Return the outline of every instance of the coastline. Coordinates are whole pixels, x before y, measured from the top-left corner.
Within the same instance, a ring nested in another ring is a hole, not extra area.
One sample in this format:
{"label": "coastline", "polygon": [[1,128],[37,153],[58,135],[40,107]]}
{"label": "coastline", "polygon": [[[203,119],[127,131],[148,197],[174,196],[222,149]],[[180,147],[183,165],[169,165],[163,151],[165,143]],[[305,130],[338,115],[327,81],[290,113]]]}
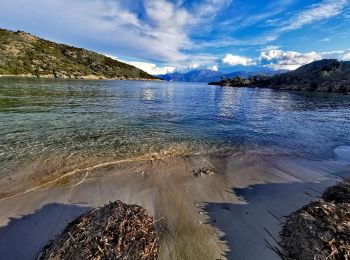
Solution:
{"label": "coastline", "polygon": [[231,88],[240,88],[259,89],[267,89],[279,91],[292,91],[296,92],[315,93],[320,93],[344,95],[350,95],[350,91],[345,92],[339,91],[341,92],[333,91],[324,91],[306,90],[300,89],[297,87],[294,88],[293,86],[278,87],[278,88],[266,85],[261,85],[257,86],[255,85],[235,86],[223,84],[219,84],[218,82],[211,82],[207,84],[210,86],[224,87]]}
{"label": "coastline", "polygon": [[78,80],[124,80],[143,81],[164,81],[162,80],[157,78],[153,79],[147,78],[130,78],[120,77],[110,78],[93,75],[88,75],[76,77],[56,77],[53,75],[42,75],[38,76],[30,74],[22,74],[18,75],[0,75],[0,79],[3,78],[19,78],[38,79],[59,79]]}
{"label": "coastline", "polygon": [[290,71],[280,74],[276,74],[271,76],[261,75],[250,76],[246,78],[237,77],[224,79],[220,81],[209,82],[208,85],[215,85],[237,87],[265,88],[287,90],[297,91],[318,92],[331,93],[329,92],[348,94],[350,93],[350,78],[348,77],[350,69],[350,62],[333,59],[321,59],[323,60],[314,61],[299,67],[295,70]]}
{"label": "coastline", "polygon": [[[35,258],[42,246],[52,239],[74,218],[89,209],[119,199],[126,203],[137,204],[147,209],[149,213],[157,219],[165,218],[163,223],[165,227],[161,242],[160,259],[179,259],[183,258],[196,259],[242,259],[258,257],[269,259],[280,259],[273,251],[267,248],[265,240],[274,243],[269,233],[276,237],[281,227],[278,219],[308,203],[318,195],[316,191],[320,192],[337,182],[342,175],[350,176],[349,164],[337,161],[315,161],[291,157],[274,153],[270,151],[256,151],[239,153],[221,153],[172,156],[140,160],[130,160],[88,168],[71,175],[64,181],[52,182],[32,191],[0,201],[0,251],[5,253],[5,257],[27,259]],[[192,169],[202,169],[212,167],[216,173],[212,176],[194,177]]]}

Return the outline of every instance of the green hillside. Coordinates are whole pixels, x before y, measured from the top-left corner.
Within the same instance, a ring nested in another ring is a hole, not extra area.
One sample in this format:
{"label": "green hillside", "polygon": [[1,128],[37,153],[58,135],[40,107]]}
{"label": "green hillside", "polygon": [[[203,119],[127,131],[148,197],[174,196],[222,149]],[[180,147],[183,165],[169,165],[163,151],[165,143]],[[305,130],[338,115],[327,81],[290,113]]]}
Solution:
{"label": "green hillside", "polygon": [[154,77],[135,67],[118,61],[100,54],[80,48],[78,48],[45,40],[27,33],[20,31],[15,32],[7,30],[0,29],[0,75],[11,75],[30,76],[54,78],[100,79],[155,79]]}

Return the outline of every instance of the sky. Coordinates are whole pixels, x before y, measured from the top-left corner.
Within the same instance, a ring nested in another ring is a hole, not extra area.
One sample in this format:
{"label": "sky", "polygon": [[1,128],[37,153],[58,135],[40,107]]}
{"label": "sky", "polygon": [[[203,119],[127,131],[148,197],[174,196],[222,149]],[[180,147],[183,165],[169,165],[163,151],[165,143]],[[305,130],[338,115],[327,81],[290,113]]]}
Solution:
{"label": "sky", "polygon": [[241,70],[253,71],[266,69],[281,70],[292,70],[310,62],[324,58],[335,58],[350,61],[350,0],[143,0],[0,0],[0,28],[25,31],[46,39],[92,50],[112,57],[140,68],[152,74],[162,74],[177,71],[185,71],[195,69],[208,69],[229,72]]}

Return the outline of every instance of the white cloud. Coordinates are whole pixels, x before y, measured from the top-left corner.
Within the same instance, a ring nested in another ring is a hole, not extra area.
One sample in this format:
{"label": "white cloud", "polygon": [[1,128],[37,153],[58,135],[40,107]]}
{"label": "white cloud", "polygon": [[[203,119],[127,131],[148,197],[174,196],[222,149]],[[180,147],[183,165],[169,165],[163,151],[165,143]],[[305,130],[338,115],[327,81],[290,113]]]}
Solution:
{"label": "white cloud", "polygon": [[322,39],[319,41],[324,42],[329,42],[332,40],[328,37]]}
{"label": "white cloud", "polygon": [[230,30],[240,29],[258,24],[259,23],[269,23],[274,21],[270,17],[274,17],[279,14],[284,12],[289,9],[289,5],[293,3],[296,0],[284,0],[282,1],[266,1],[265,5],[255,12],[250,12],[249,8],[250,8],[251,4],[246,6],[242,5],[239,12],[236,12],[234,16],[229,16],[227,20],[220,22],[219,26],[226,28],[227,26],[231,26]]}
{"label": "white cloud", "polygon": [[320,53],[322,56],[333,55],[331,56],[342,54],[346,51],[340,50],[336,50],[334,51],[328,51],[322,52]]}
{"label": "white cloud", "polygon": [[294,70],[298,68],[303,65],[310,63],[314,61],[322,59],[322,55],[318,53],[314,52],[302,53],[292,51],[274,50],[268,50],[262,52],[260,56],[260,61],[266,61],[271,62],[266,66],[276,70]]}
{"label": "white cloud", "polygon": [[184,62],[176,64],[176,66],[177,68],[186,70],[187,69],[191,69],[206,68],[212,66],[217,63],[218,59],[219,58],[215,55],[202,54],[198,53],[200,54],[188,55],[188,60]]}
{"label": "white cloud", "polygon": [[[232,2],[232,0],[203,0],[190,5],[186,4],[181,1],[163,0],[121,1],[91,0],[62,0],[58,1],[52,0],[35,0],[35,3],[24,0],[0,0],[0,23],[4,27],[15,30],[19,29],[27,31],[52,40],[102,52],[107,52],[120,57],[133,57],[157,63],[191,63],[187,50],[191,50],[194,45],[190,38],[190,32],[203,25],[208,25],[218,12]],[[18,16],[22,19],[13,19]]]}
{"label": "white cloud", "polygon": [[[174,69],[205,68],[218,64],[218,56],[200,53],[206,48],[237,45],[257,45],[272,41],[278,37],[281,33],[300,28],[305,25],[321,21],[342,13],[349,0],[320,0],[318,4],[311,5],[299,13],[286,13],[282,19],[271,20],[267,28],[273,29],[269,34],[259,35],[251,39],[247,38],[237,39],[231,38],[231,29],[228,24],[222,27],[222,34],[212,40],[193,42],[191,38],[192,33],[204,34],[207,29],[220,30],[218,23],[212,22],[220,11],[233,11],[229,6],[234,0],[205,0],[188,2],[181,0],[149,0],[129,1],[117,0],[113,1],[99,0],[59,0],[37,0],[33,1],[23,0],[0,0],[0,24],[4,27],[15,30],[19,29],[31,32],[52,40],[112,54],[125,59],[135,60],[146,60],[145,64],[137,64],[150,73]],[[285,10],[286,4],[292,3],[294,0],[286,0],[278,2],[273,2],[273,5],[255,17],[251,18],[253,14],[249,13],[249,17],[244,13],[239,17],[239,21],[249,20],[247,26],[264,20],[268,17],[275,18],[270,14],[278,14]],[[228,54],[221,61],[229,65],[256,65],[255,59]],[[237,20],[232,19],[236,14],[227,17],[233,26]],[[270,46],[270,50],[279,50],[279,46]],[[267,15],[266,10],[272,11]],[[241,23],[236,23],[238,28]],[[99,49],[95,49],[97,45]]]}
{"label": "white cloud", "polygon": [[322,3],[314,4],[305,10],[297,14],[280,29],[280,31],[286,31],[298,29],[305,25],[324,20],[337,15],[340,14],[349,1],[346,0],[324,0]]}
{"label": "white cloud", "polygon": [[191,64],[187,67],[190,69],[195,69],[199,67],[199,64]]}
{"label": "white cloud", "polygon": [[214,65],[209,67],[206,69],[214,71],[218,71],[218,66],[216,65]]}
{"label": "white cloud", "polygon": [[201,18],[204,19],[208,19],[208,17],[215,15],[217,12],[224,8],[228,7],[233,1],[234,0],[204,0],[204,1],[195,7],[196,13],[197,14],[196,16]]}
{"label": "white cloud", "polygon": [[176,69],[176,67],[170,66],[157,66],[156,64],[145,62],[135,61],[131,61],[120,59],[117,57],[112,55],[104,54],[106,56],[124,63],[126,63],[136,67],[152,75],[160,75],[174,72]]}
{"label": "white cloud", "polygon": [[256,65],[256,61],[255,63],[251,58],[235,55],[230,54],[226,54],[224,58],[222,60],[223,63],[233,66],[241,65],[245,66]]}
{"label": "white cloud", "polygon": [[273,50],[280,49],[281,47],[282,46],[273,45],[269,45],[267,46],[262,49],[262,51]]}
{"label": "white cloud", "polygon": [[282,1],[281,5],[273,8],[271,12],[255,15],[250,13],[241,15],[237,14],[234,18],[220,23],[225,31],[227,26],[233,27],[230,31],[244,27],[250,24],[254,24],[262,19],[265,23],[261,22],[262,27],[270,28],[260,35],[258,33],[251,37],[239,38],[234,38],[230,36],[223,31],[223,35],[218,39],[214,39],[210,41],[202,42],[196,42],[194,48],[226,47],[236,45],[257,45],[270,43],[275,41],[282,34],[291,31],[299,29],[307,25],[323,22],[330,18],[340,15],[344,17],[350,17],[350,8],[346,9],[349,2],[349,0],[327,0],[319,1],[320,3],[309,5],[304,9],[295,13],[285,12],[283,16],[272,19],[265,19],[272,14],[277,14],[285,10],[286,6],[294,1],[292,0]]}
{"label": "white cloud", "polygon": [[258,59],[263,60],[265,60],[270,61],[274,59],[278,59],[283,58],[283,57],[285,54],[285,52],[281,50],[277,49],[268,49],[268,50],[261,52],[260,58]]}
{"label": "white cloud", "polygon": [[304,10],[300,12],[293,14],[288,18],[278,19],[269,20],[269,25],[277,28],[266,34],[260,40],[266,42],[264,43],[270,42],[275,40],[283,33],[299,29],[307,25],[319,22],[325,21],[330,18],[338,15],[342,13],[345,9],[348,3],[348,0],[324,0],[320,3],[311,5]]}
{"label": "white cloud", "polygon": [[346,61],[350,61],[350,52],[347,53],[341,58]]}
{"label": "white cloud", "polygon": [[[216,64],[218,60],[217,56],[202,54],[196,54],[194,55],[188,55],[188,60],[182,62],[176,63],[172,63],[171,66],[167,65],[163,66],[160,64],[155,64],[151,62],[132,61],[124,59],[118,59],[118,60],[129,64],[139,68],[151,74],[156,75],[171,73],[175,71],[185,71],[197,69],[205,69],[218,70],[218,66]],[[116,57],[110,56],[111,57],[116,59]],[[193,63],[188,64],[192,61]]]}
{"label": "white cloud", "polygon": [[160,75],[174,72],[177,69],[174,67],[170,66],[158,67],[156,64],[144,62],[139,62],[127,61],[123,60],[122,62],[124,62],[136,67],[152,75]]}

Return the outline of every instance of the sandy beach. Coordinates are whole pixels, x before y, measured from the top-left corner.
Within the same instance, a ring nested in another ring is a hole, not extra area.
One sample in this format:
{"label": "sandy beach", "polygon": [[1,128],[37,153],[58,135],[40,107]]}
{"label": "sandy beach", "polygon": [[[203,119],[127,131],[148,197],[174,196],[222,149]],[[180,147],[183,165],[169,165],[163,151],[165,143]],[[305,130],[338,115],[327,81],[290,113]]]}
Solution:
{"label": "sandy beach", "polygon": [[[247,152],[220,152],[208,154],[186,155],[164,155],[151,158],[140,158],[118,161],[77,169],[63,173],[61,177],[30,187],[24,187],[16,193],[10,183],[6,188],[4,177],[0,182],[3,192],[7,189],[13,193],[11,196],[3,196],[0,202],[0,259],[35,259],[43,246],[61,232],[64,227],[77,216],[93,207],[101,206],[110,201],[121,200],[126,203],[142,205],[151,214],[162,223],[163,229],[160,252],[160,259],[280,259],[275,253],[267,247],[268,243],[275,246],[282,218],[309,202],[316,199],[325,188],[339,181],[341,177],[350,176],[350,166],[341,158],[326,161],[302,159],[278,153],[272,150],[256,150]],[[193,170],[213,168],[215,175],[194,177]],[[19,182],[23,176],[18,176],[14,183]],[[343,147],[341,155],[345,155]]]}
{"label": "sandy beach", "polygon": [[327,260],[350,259],[350,0],[279,1],[189,0],[152,0],[34,1],[0,0],[0,260],[103,260],[107,259],[178,260],[293,260]]}

